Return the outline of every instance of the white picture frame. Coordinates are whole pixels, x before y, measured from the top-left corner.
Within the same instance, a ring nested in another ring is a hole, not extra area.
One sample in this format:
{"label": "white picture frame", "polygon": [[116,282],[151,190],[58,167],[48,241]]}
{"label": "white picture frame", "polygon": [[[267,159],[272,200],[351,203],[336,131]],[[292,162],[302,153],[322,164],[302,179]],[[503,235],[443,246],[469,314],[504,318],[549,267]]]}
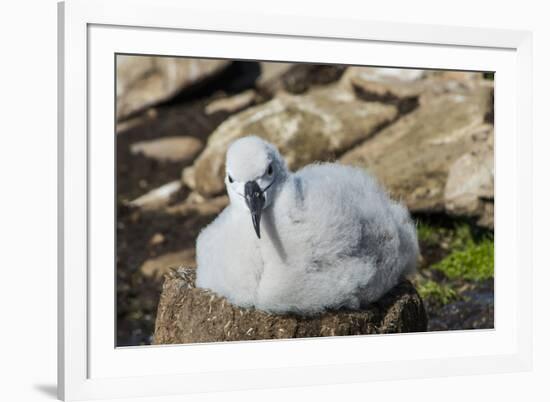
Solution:
{"label": "white picture frame", "polygon": [[[531,193],[531,79],[532,38],[530,32],[346,20],[326,20],[296,16],[215,13],[175,0],[70,0],[59,4],[59,291],[58,393],[63,400],[157,396],[194,392],[223,391],[480,373],[494,373],[529,370],[532,364],[531,303]],[[114,212],[112,207],[114,158],[110,158],[114,132],[114,54],[118,52],[188,56],[379,65],[397,67],[436,68],[495,71],[496,184],[495,225],[495,329],[441,333],[372,336],[219,344],[114,348]]]}

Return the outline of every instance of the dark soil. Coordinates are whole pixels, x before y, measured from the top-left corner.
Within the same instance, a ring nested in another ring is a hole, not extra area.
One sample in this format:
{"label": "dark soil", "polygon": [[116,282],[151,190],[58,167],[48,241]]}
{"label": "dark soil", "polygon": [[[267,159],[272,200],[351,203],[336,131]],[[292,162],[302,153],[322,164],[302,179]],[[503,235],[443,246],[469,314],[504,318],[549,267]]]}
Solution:
{"label": "dark soil", "polygon": [[[176,135],[186,135],[196,137],[206,142],[208,135],[228,116],[221,112],[207,117],[203,112],[205,105],[216,96],[207,94],[206,98],[181,104],[166,105],[157,109],[157,117],[116,136],[117,146],[117,317],[117,346],[150,344],[153,331],[156,309],[160,294],[161,280],[144,277],[138,269],[148,259],[164,253],[177,250],[193,244],[199,230],[210,221],[200,217],[185,218],[156,213],[143,213],[127,206],[127,202],[151,190],[171,181],[180,179],[184,165],[180,163],[158,162],[140,155],[130,154],[130,145],[135,142]],[[156,232],[165,236],[162,243],[154,246],[150,246],[150,240]],[[182,201],[189,191],[184,188],[174,197],[173,202]]]}
{"label": "dark soil", "polygon": [[[146,260],[166,253],[179,250],[183,248],[194,247],[194,243],[200,229],[209,223],[214,217],[168,215],[157,213],[143,213],[123,207],[119,207],[118,215],[117,238],[117,342],[119,346],[129,345],[150,344],[154,326],[156,309],[160,295],[162,280],[146,277],[138,270]],[[163,234],[164,239],[163,243],[152,245],[150,240],[157,233]]]}
{"label": "dark soil", "polygon": [[120,201],[129,201],[172,180],[179,179],[184,165],[180,163],[166,162],[160,162],[146,157],[140,154],[130,154],[130,145],[136,142],[150,140],[165,137],[183,135],[198,138],[205,143],[209,135],[228,115],[220,112],[210,116],[204,115],[204,108],[210,99],[206,99],[179,105],[170,105],[157,109],[155,118],[148,120],[136,127],[131,128],[117,136],[116,164],[117,168],[117,194]]}
{"label": "dark soil", "polygon": [[[174,216],[161,213],[147,213],[128,207],[128,202],[147,192],[173,180],[178,180],[185,165],[180,163],[160,162],[130,152],[130,145],[136,142],[177,135],[193,136],[205,142],[218,125],[228,117],[228,113],[220,112],[210,115],[204,113],[205,106],[213,100],[231,95],[253,87],[259,71],[258,63],[235,62],[218,77],[146,112],[151,118],[143,119],[143,122],[116,135],[117,243],[117,346],[151,344],[156,312],[162,284],[160,279],[146,277],[138,270],[145,261],[167,252],[193,247],[198,231],[212,220],[214,216]],[[184,188],[172,198],[173,203],[183,200],[190,190]],[[151,238],[158,233],[163,235],[165,241],[156,245],[150,245]]]}
{"label": "dark soil", "polygon": [[462,299],[445,305],[431,305],[429,301],[424,300],[426,308],[429,312],[428,331],[460,330],[465,329],[490,329],[494,328],[494,280],[490,279],[482,282],[461,293]]}

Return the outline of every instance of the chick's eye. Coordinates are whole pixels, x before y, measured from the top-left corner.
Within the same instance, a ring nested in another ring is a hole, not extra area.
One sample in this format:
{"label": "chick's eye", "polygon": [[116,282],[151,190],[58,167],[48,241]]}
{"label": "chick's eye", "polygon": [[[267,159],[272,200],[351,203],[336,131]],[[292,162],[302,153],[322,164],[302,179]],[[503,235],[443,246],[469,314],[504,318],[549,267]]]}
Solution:
{"label": "chick's eye", "polygon": [[233,183],[234,180],[233,179],[230,175],[228,175],[228,179],[230,183]]}
{"label": "chick's eye", "polygon": [[268,175],[270,175],[270,177],[273,173],[273,169],[271,163],[268,168],[268,172],[267,170]]}

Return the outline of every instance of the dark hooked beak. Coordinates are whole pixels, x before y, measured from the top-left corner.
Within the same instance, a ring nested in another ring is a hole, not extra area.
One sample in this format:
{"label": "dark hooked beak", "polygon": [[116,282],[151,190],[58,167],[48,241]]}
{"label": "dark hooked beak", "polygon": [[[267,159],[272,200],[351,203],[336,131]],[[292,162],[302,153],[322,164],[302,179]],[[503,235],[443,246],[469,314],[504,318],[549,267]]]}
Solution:
{"label": "dark hooked beak", "polygon": [[262,210],[264,206],[265,200],[264,194],[258,184],[254,181],[250,181],[245,184],[244,192],[245,200],[247,205],[251,213],[253,226],[258,238],[260,239],[260,223]]}

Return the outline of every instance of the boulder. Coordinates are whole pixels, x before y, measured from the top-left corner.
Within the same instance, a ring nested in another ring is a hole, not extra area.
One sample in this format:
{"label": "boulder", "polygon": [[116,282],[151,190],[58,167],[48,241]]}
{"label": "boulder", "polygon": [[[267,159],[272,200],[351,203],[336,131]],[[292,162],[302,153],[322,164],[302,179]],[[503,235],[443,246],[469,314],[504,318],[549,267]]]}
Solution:
{"label": "boulder", "polygon": [[445,188],[452,164],[463,155],[477,148],[485,141],[491,149],[487,133],[492,131],[492,125],[485,122],[486,113],[491,109],[492,82],[482,81],[465,85],[446,79],[443,85],[447,90],[440,92],[428,91],[419,95],[419,104],[417,108],[397,121],[342,156],[340,162],[365,168],[378,178],[394,198],[403,200],[412,212],[441,212],[445,210]]}
{"label": "boulder", "polygon": [[186,163],[191,162],[202,149],[203,145],[202,141],[196,138],[187,136],[175,136],[173,137],[164,137],[148,141],[144,141],[135,143],[130,146],[130,150],[132,154],[142,154],[147,157],[162,162],[177,162]]}
{"label": "boulder", "polygon": [[156,246],[161,244],[165,242],[166,238],[165,237],[162,233],[158,232],[157,232],[150,238],[149,245],[152,246]]}
{"label": "boulder", "polygon": [[449,214],[479,218],[478,224],[493,228],[493,210],[492,205],[494,201],[494,165],[493,132],[491,127],[484,136],[489,137],[477,147],[459,157],[450,167],[449,173],[444,192],[445,209]]}
{"label": "boulder", "polygon": [[[314,161],[334,159],[357,144],[363,141],[394,120],[398,114],[396,106],[372,102],[365,102],[356,98],[354,93],[335,86],[326,89],[311,91],[305,95],[291,95],[280,92],[272,101],[250,108],[227,119],[212,133],[204,150],[195,161],[193,168],[184,174],[186,184],[191,185],[204,196],[210,196],[221,193],[224,189],[225,154],[230,143],[241,137],[254,134],[259,136],[276,145],[291,169],[296,169]],[[194,175],[193,179],[189,178],[190,171]]]}
{"label": "boulder", "polygon": [[129,203],[130,206],[146,211],[158,210],[161,209],[170,203],[171,199],[180,191],[182,184],[180,180],[175,180],[152,190]]}
{"label": "boulder", "polygon": [[320,85],[325,85],[339,80],[346,69],[346,66],[336,65],[313,64],[293,63],[268,63],[260,63],[260,75],[256,81],[256,86],[260,94],[269,97],[274,96],[277,92],[284,91],[294,94],[300,94]]}
{"label": "boulder", "polygon": [[194,166],[193,165],[185,167],[182,171],[181,176],[181,180],[184,185],[191,189],[195,189],[196,187],[195,174]]}
{"label": "boulder", "polygon": [[360,78],[364,81],[383,82],[391,83],[392,82],[400,82],[404,83],[409,82],[409,83],[416,82],[428,76],[430,70],[398,68],[386,68],[374,67],[356,66],[349,68],[346,72],[346,76],[354,76]]}
{"label": "boulder", "polygon": [[204,111],[206,115],[210,115],[222,111],[231,114],[246,108],[254,103],[256,96],[256,92],[253,90],[247,90],[243,92],[226,98],[217,99],[212,101],[206,106]]}
{"label": "boulder", "polygon": [[282,88],[281,82],[282,78],[292,67],[295,63],[271,62],[260,62],[260,74],[256,81],[256,87],[263,93],[273,95],[278,90]]}
{"label": "boulder", "polygon": [[[363,84],[367,85],[374,82],[390,87],[396,85],[396,91],[400,85],[402,90],[413,90],[419,94],[424,92],[439,93],[446,92],[446,90],[458,87],[470,87],[484,80],[483,74],[478,72],[445,70],[414,69],[355,66],[347,69],[342,79],[342,81],[359,85]],[[409,88],[404,87],[409,84]]]}
{"label": "boulder", "polygon": [[230,304],[226,299],[206,290],[195,287],[195,270],[191,268],[180,268],[166,274],[157,314],[153,344],[173,344],[295,338],[413,332],[427,331],[427,316],[421,299],[410,282],[403,281],[379,301],[362,310],[354,311],[345,310],[329,311],[318,316],[308,317],[293,315],[275,315],[254,309],[245,309]]}
{"label": "boulder", "polygon": [[163,275],[169,271],[170,267],[195,265],[195,247],[168,253],[149,259],[142,264],[139,271],[146,277],[158,278],[162,278]]}
{"label": "boulder", "polygon": [[158,57],[123,55],[118,55],[116,61],[117,119],[121,120],[160,102],[168,100],[183,90],[199,83],[219,72],[230,64],[230,61],[222,60],[164,57]]}
{"label": "boulder", "polygon": [[424,79],[426,76],[426,70],[402,69],[379,68],[367,67],[351,67],[346,72],[342,78],[342,84],[351,85],[356,91],[364,95],[364,97],[371,97],[374,99],[384,99],[389,100],[395,98],[399,98],[416,97],[425,90]]}
{"label": "boulder", "polygon": [[148,123],[154,122],[158,117],[158,109],[152,107],[141,113],[133,116],[120,121],[117,121],[116,126],[116,133],[119,134],[130,132],[133,129],[135,129]]}
{"label": "boulder", "polygon": [[229,204],[229,199],[227,195],[222,195],[215,197],[206,199],[197,192],[191,192],[184,201],[169,206],[164,209],[164,212],[170,215],[187,216],[193,215],[206,216],[213,216],[218,214]]}
{"label": "boulder", "polygon": [[400,112],[407,113],[416,108],[420,97],[424,95],[435,95],[460,91],[478,84],[483,78],[482,73],[454,71],[438,71],[392,68],[360,67],[349,67],[342,78],[341,85],[354,90],[361,99],[368,101],[378,101],[390,104],[394,104],[399,107]]}

